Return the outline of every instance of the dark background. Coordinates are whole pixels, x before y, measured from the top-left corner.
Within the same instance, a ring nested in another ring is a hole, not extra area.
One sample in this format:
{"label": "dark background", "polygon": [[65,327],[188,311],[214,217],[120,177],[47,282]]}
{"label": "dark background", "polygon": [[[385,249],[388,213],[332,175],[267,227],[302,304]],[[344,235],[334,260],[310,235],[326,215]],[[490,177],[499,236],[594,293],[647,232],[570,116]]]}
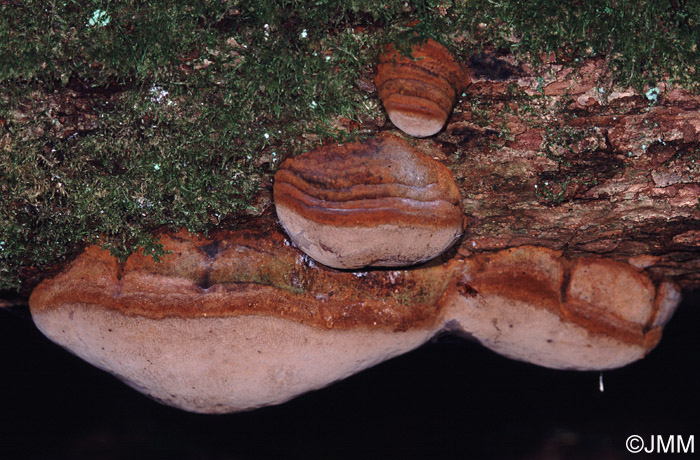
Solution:
{"label": "dark background", "polygon": [[[622,369],[604,372],[605,392],[598,391],[599,372],[555,371],[505,359],[471,342],[446,337],[326,388],[300,397],[285,404],[245,413],[218,416],[191,414],[157,404],[48,341],[34,327],[25,306],[0,310],[0,384],[1,394],[0,459],[222,459],[275,458],[442,458],[523,460],[661,458],[665,455],[627,454],[624,440],[634,433],[648,440],[650,435],[695,435],[695,452],[700,451],[700,336],[695,330],[700,324],[700,292],[687,297],[668,326],[660,344],[647,358]],[[673,454],[673,458],[693,458],[691,454]]]}

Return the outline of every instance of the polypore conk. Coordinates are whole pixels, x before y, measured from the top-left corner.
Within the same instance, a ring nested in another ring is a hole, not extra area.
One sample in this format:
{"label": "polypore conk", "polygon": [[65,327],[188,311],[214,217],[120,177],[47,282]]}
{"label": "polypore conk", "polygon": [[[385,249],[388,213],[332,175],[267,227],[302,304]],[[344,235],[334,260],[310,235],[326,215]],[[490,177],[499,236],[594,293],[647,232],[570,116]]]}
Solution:
{"label": "polypore conk", "polygon": [[441,130],[448,118],[459,95],[471,82],[464,66],[455,59],[445,47],[430,39],[424,43],[414,46],[410,56],[404,56],[392,45],[387,46],[381,56],[375,81],[379,95],[392,123],[402,131],[414,137],[425,137],[433,135]]}
{"label": "polypore conk", "polygon": [[[433,311],[417,301],[413,306],[401,306],[387,294],[379,301],[381,289],[362,286],[363,281],[346,272],[329,279],[329,271],[309,270],[299,261],[295,250],[283,244],[283,235],[244,232],[218,235],[217,239],[208,240],[180,234],[160,239],[167,251],[160,264],[141,254],[133,254],[122,267],[107,251],[91,246],[62,273],[37,287],[29,300],[35,324],[47,337],[94,365],[112,373],[133,388],[161,402],[192,412],[215,413],[235,412],[283,402],[302,393],[319,388],[421,345],[433,335],[437,323]],[[326,293],[326,300],[318,299],[317,293]],[[438,299],[423,295],[432,304]]]}
{"label": "polypore conk", "polygon": [[317,261],[334,268],[353,269],[368,266],[383,266],[394,267],[412,265],[434,258],[450,247],[460,236],[464,227],[464,218],[460,195],[451,173],[445,166],[412,148],[405,140],[392,136],[386,135],[366,141],[327,146],[285,161],[275,176],[274,200],[278,217],[293,242],[303,251]]}
{"label": "polypore conk", "polygon": [[360,278],[354,273],[309,266],[278,232],[257,229],[218,233],[206,239],[182,233],[160,238],[168,253],[159,264],[143,254],[134,254],[123,264],[98,247],[90,247],[60,274],[39,284],[30,298],[31,313],[38,328],[51,339],[91,363],[110,372],[134,388],[162,402],[189,411],[212,413],[234,412],[279,403],[331,383],[425,343],[436,334],[446,332],[467,334],[491,349],[509,357],[555,368],[578,369],[611,369],[641,358],[657,344],[664,326],[681,298],[674,284],[665,281],[655,288],[647,276],[625,264],[602,259],[567,260],[557,251],[533,247],[520,247],[465,259],[458,256],[444,263],[401,271],[370,271]]}
{"label": "polypore conk", "polygon": [[664,282],[656,290],[648,277],[629,265],[605,259],[581,259],[570,261],[562,258],[560,251],[526,246],[474,257],[466,261],[465,269],[455,282],[455,287],[446,303],[445,317],[453,321],[452,326],[474,338],[490,349],[512,358],[557,369],[598,370],[617,368],[644,357],[660,340],[662,328],[680,301],[679,291],[672,283]]}

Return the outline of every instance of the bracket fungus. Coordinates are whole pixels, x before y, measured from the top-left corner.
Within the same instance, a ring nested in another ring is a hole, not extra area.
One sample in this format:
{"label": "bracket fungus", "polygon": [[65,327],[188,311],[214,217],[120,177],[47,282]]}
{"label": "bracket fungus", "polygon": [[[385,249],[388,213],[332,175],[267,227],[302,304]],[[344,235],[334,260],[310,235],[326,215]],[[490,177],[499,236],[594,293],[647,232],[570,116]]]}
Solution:
{"label": "bracket fungus", "polygon": [[317,261],[335,268],[352,269],[368,266],[403,266],[416,264],[434,258],[450,247],[461,235],[465,222],[459,191],[449,170],[442,164],[412,148],[405,140],[389,135],[384,135],[361,143],[357,142],[323,147],[283,162],[275,176],[274,189],[274,200],[278,217],[293,242],[303,251]]}
{"label": "bracket fungus", "polygon": [[404,56],[390,43],[381,55],[375,82],[380,97],[392,123],[405,133],[415,137],[429,137],[440,131],[446,122],[460,93],[469,85],[470,80],[464,65],[457,61],[445,47],[431,39],[413,47],[410,56]]}
{"label": "bracket fungus", "polygon": [[160,264],[137,252],[123,264],[99,247],[90,247],[57,276],[40,284],[31,295],[30,306],[35,324],[46,336],[99,368],[111,372],[133,388],[161,402],[192,412],[215,413],[235,412],[283,402],[299,394],[318,388],[423,344],[433,333],[435,318],[425,304],[402,308],[383,302],[379,290],[361,286],[363,281],[352,274],[311,268],[279,232],[243,231],[234,233],[222,233],[208,239],[194,237],[184,232],[160,238],[167,253]]}
{"label": "bracket fungus", "polygon": [[110,372],[134,388],[162,402],[188,411],[207,413],[235,412],[283,402],[307,391],[314,390],[417,347],[439,333],[447,332],[467,335],[503,355],[549,367],[584,370],[616,368],[641,358],[654,347],[680,299],[678,289],[669,281],[654,285],[646,275],[627,264],[601,259],[567,259],[555,250],[527,246],[464,258],[458,255],[443,263],[396,271],[381,270],[357,274],[311,264],[276,231],[248,229],[196,237],[183,232],[160,237],[168,254],[158,263],[138,252],[121,264],[105,250],[90,246],[56,277],[44,280],[33,292],[29,303],[35,323],[46,336],[96,366]]}
{"label": "bracket fungus", "polygon": [[618,368],[644,357],[660,341],[661,331],[680,301],[680,290],[670,282],[662,282],[655,288],[650,279],[630,265],[606,259],[585,258],[570,260],[563,257],[561,252],[539,247],[525,246],[472,257],[464,262],[465,266],[455,279],[454,289],[448,291],[446,316],[454,320],[453,329],[474,338],[488,348],[508,357],[551,368],[581,370],[601,370]]}

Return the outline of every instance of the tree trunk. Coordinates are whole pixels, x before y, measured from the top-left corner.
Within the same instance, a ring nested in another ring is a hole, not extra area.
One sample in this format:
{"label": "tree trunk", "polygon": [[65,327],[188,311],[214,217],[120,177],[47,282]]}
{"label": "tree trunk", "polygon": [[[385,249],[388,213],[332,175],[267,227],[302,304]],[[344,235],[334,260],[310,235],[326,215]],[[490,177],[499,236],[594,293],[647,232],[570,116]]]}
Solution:
{"label": "tree trunk", "polygon": [[552,62],[537,70],[515,65],[508,59],[485,55],[471,61],[472,85],[467,89],[444,131],[432,138],[414,141],[418,148],[450,166],[461,189],[465,210],[470,222],[460,247],[462,253],[489,251],[518,245],[536,245],[565,251],[568,255],[597,255],[620,260],[646,269],[652,277],[673,279],[684,290],[700,289],[700,96],[660,83],[643,93],[610,86],[604,59],[591,60],[575,69]]}

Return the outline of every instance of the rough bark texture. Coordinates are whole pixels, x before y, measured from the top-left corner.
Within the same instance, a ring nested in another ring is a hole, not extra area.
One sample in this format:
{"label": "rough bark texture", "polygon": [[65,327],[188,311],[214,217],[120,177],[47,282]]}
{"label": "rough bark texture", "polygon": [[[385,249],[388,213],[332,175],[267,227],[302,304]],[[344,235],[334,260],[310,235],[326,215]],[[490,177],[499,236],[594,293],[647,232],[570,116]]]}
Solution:
{"label": "rough bark texture", "polygon": [[536,70],[512,64],[508,58],[485,55],[470,60],[473,83],[463,94],[446,128],[434,138],[413,141],[420,150],[444,162],[453,172],[461,191],[465,211],[470,221],[460,247],[461,253],[488,251],[519,245],[536,245],[564,251],[569,255],[599,255],[627,262],[646,269],[653,278],[670,278],[685,290],[700,289],[700,97],[680,89],[672,89],[661,82],[645,94],[610,86],[604,60],[593,60],[575,68],[553,63]]}
{"label": "rough bark texture", "polygon": [[[464,255],[524,245],[535,245],[563,251],[568,256],[602,256],[630,263],[644,269],[656,282],[663,278],[674,280],[684,291],[700,290],[700,96],[661,82],[645,93],[613,86],[603,58],[572,65],[552,62],[537,69],[515,64],[511,57],[491,53],[474,57],[467,62],[472,84],[463,92],[445,128],[435,136],[424,139],[407,138],[412,145],[451,168],[460,191],[468,225],[457,249]],[[337,126],[373,135],[383,131],[399,132],[383,114],[376,118],[368,116],[359,123],[340,116]],[[263,216],[274,216],[271,175],[265,188],[253,203]],[[61,267],[44,267],[25,276],[23,290],[26,295],[43,278]],[[354,83],[358,89],[377,99],[373,73]],[[66,121],[62,137],[86,128],[82,120]]]}

